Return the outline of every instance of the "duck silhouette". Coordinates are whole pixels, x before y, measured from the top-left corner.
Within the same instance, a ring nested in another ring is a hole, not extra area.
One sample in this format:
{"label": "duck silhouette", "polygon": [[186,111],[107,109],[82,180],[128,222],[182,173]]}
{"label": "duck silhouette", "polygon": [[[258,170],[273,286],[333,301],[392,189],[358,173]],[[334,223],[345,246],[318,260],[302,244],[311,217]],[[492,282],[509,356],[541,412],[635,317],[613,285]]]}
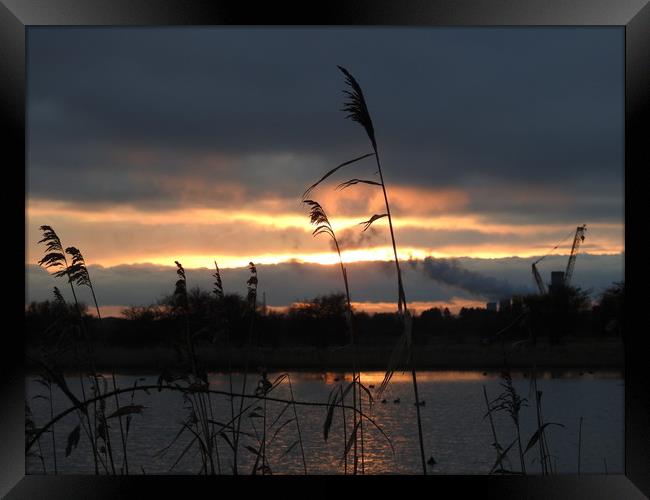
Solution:
{"label": "duck silhouette", "polygon": [[383,404],[387,403],[387,400],[386,399],[382,399],[381,402]]}
{"label": "duck silhouette", "polygon": [[436,464],[437,463],[432,455],[431,455],[427,462],[428,465],[432,466]]}
{"label": "duck silhouette", "polygon": [[426,403],[427,402],[423,400],[418,403],[413,403],[417,406],[424,406]]}
{"label": "duck silhouette", "polygon": [[396,398],[398,399],[393,400],[393,403],[398,404],[400,403],[400,398]]}

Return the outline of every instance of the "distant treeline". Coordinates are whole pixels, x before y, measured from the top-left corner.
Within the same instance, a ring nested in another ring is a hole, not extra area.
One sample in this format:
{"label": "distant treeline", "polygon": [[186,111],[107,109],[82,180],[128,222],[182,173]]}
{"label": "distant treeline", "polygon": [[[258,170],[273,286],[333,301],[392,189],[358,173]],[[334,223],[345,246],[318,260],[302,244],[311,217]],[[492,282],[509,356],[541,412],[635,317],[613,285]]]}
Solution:
{"label": "distant treeline", "polygon": [[[229,293],[221,297],[196,288],[188,292],[188,315],[173,295],[164,298],[154,305],[128,308],[123,311],[124,318],[103,318],[103,325],[81,305],[85,327],[92,338],[113,345],[133,346],[172,345],[184,341],[185,322],[189,321],[190,330],[196,342],[237,347],[246,345],[252,330],[252,345],[271,347],[300,346],[328,347],[349,344],[350,340],[345,321],[346,301],[343,294],[324,295],[292,306],[285,312],[266,311],[260,306],[253,315],[245,297]],[[617,283],[608,288],[595,303],[590,300],[587,293],[577,288],[565,288],[546,295],[530,295],[513,298],[511,306],[492,311],[482,308],[462,308],[456,316],[447,309],[431,308],[413,318],[413,343],[423,345],[443,339],[455,342],[492,342],[504,339],[546,339],[557,343],[566,338],[621,335],[625,283]],[[74,339],[83,341],[77,308],[64,302],[53,300],[28,304],[25,315],[27,343],[32,346],[57,344]],[[356,343],[369,346],[392,345],[400,332],[400,321],[397,313],[376,313],[354,312],[353,319]]]}

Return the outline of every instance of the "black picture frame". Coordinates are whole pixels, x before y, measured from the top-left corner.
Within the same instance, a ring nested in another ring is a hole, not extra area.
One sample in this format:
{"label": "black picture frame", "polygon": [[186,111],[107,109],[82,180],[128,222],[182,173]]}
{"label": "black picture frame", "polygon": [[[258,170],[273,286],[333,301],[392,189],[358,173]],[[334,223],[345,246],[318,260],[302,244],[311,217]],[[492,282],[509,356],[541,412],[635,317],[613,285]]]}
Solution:
{"label": "black picture frame", "polygon": [[[492,498],[602,498],[613,499],[650,497],[650,397],[646,394],[648,343],[644,335],[642,297],[645,290],[643,172],[650,158],[650,6],[646,0],[445,0],[305,2],[299,5],[261,3],[254,6],[241,2],[186,0],[0,0],[0,101],[4,131],[4,213],[19,221],[27,189],[24,169],[21,176],[19,165],[25,166],[26,84],[26,27],[39,25],[64,26],[251,25],[368,25],[473,26],[618,26],[625,30],[625,272],[628,293],[624,331],[625,357],[625,475],[533,477],[457,476],[399,477],[392,480],[407,485],[414,481],[434,481],[424,486],[433,493],[452,487],[454,496],[463,497],[470,491]],[[28,498],[110,498],[148,495],[181,496],[205,484],[208,478],[175,476],[108,477],[94,476],[26,476],[24,464],[24,346],[20,330],[7,321],[3,333],[0,385],[0,494],[9,499]],[[5,276],[11,269],[18,275],[13,279],[6,276],[5,287],[13,290],[3,302],[19,326],[24,316],[24,301],[14,289],[24,285],[22,269],[25,252],[5,236]],[[281,487],[284,494],[310,495],[305,478],[246,478],[248,485]],[[360,478],[364,485],[384,484],[387,478]],[[329,481],[351,481],[347,478],[326,478],[332,493],[338,486]],[[238,478],[211,478],[233,487]],[[25,238],[25,224],[16,229]],[[298,486],[285,489],[289,481]]]}

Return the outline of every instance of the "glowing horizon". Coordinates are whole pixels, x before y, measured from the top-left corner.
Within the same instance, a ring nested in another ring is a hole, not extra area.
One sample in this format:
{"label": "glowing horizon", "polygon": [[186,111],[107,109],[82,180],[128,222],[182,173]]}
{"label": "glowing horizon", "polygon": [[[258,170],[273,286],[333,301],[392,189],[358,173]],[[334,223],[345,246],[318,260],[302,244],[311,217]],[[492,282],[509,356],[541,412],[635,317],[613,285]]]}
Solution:
{"label": "glowing horizon", "polygon": [[[463,307],[468,308],[477,307],[484,308],[487,301],[466,299],[457,297],[453,297],[448,301],[414,301],[408,303],[408,309],[415,315],[419,315],[424,311],[433,308],[438,308],[442,310],[448,308],[451,314],[457,315]],[[365,302],[352,302],[352,307],[355,312],[363,312],[368,314],[397,312],[397,306],[396,302],[378,302],[369,301]],[[123,317],[122,311],[132,306],[126,305],[105,305],[99,307],[102,317]],[[276,306],[268,305],[266,306],[269,311],[284,313],[291,307],[301,304],[296,302],[285,306]],[[96,310],[90,307],[87,312],[92,316],[96,316]]]}
{"label": "glowing horizon", "polygon": [[[89,265],[97,265],[103,267],[113,267],[123,265],[135,266],[144,265],[154,265],[175,268],[174,262],[178,260],[187,269],[213,269],[215,260],[220,269],[231,269],[246,268],[250,262],[259,265],[274,265],[287,263],[316,264],[325,266],[339,264],[339,256],[335,251],[309,254],[259,254],[253,258],[233,256],[222,256],[218,259],[211,255],[188,255],[180,257],[176,255],[130,260],[104,260],[100,262],[87,261]],[[420,260],[429,257],[441,259],[476,258],[480,259],[527,258],[537,257],[544,254],[543,249],[513,255],[507,251],[497,251],[485,252],[479,251],[460,254],[440,252],[429,252],[420,249],[409,248],[398,251],[398,258],[402,263],[413,259]],[[365,262],[394,262],[393,247],[386,246],[372,249],[342,251],[342,259],[344,264]],[[581,252],[593,255],[607,256],[623,254],[623,251],[595,251],[593,252]],[[556,257],[569,256],[564,253],[555,253]],[[35,260],[26,264],[38,264]]]}
{"label": "glowing horizon", "polygon": [[[154,212],[117,204],[106,208],[75,208],[64,202],[35,199],[28,201],[26,213],[28,241],[26,256],[27,263],[36,263],[42,254],[43,246],[35,244],[41,235],[37,228],[42,224],[51,225],[66,243],[71,230],[78,234],[80,240],[67,243],[79,247],[89,263],[107,267],[123,264],[152,264],[173,266],[176,259],[189,268],[212,267],[215,260],[223,268],[245,267],[250,261],[268,265],[289,262],[311,263],[324,265],[338,263],[338,255],[329,248],[331,242],[325,237],[314,238],[306,213],[281,211],[276,213],[231,209],[185,208]],[[411,216],[396,215],[393,220],[397,238],[399,260],[466,257],[488,259],[511,257],[528,258],[547,254],[558,239],[565,238],[555,254],[569,253],[573,228],[562,224],[507,224],[491,221],[485,216],[452,213],[447,215]],[[367,236],[358,226],[363,215],[331,217],[331,223],[341,241],[343,262],[386,261],[394,259],[385,221],[379,221],[373,226],[367,243],[361,239]],[[618,254],[624,252],[622,223],[595,222],[588,225],[587,237],[580,251],[596,255]],[[480,241],[463,244],[461,239],[470,231]],[[349,238],[359,238],[352,246],[363,245],[363,248],[347,248]],[[234,233],[234,238],[222,239],[220,233]],[[288,246],[285,235],[291,235],[293,243]],[[427,243],[427,238],[437,239],[435,246]],[[266,251],[255,249],[256,244],[266,247]],[[514,241],[506,242],[511,235]]]}

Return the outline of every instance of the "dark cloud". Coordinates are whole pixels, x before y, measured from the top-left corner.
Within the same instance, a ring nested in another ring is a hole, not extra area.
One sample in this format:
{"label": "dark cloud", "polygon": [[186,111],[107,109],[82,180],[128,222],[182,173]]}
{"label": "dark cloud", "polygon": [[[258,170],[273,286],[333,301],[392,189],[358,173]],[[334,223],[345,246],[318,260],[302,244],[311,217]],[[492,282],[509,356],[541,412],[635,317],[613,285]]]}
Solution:
{"label": "dark cloud", "polygon": [[[425,265],[422,261],[412,261],[403,266],[405,290],[409,301],[449,301],[452,297],[489,300],[504,291],[535,291],[529,266],[535,258],[523,259],[515,257],[500,259],[477,259],[461,258],[453,261],[437,260],[437,281],[424,271]],[[149,265],[123,265],[112,267],[90,266],[89,269],[100,305],[141,305],[153,303],[157,299],[172,292],[176,278],[175,267]],[[258,265],[259,293],[265,293],[268,305],[281,306],[327,293],[341,292],[343,288],[339,268],[335,265],[302,264],[294,262],[272,265]],[[394,263],[390,262],[367,262],[347,264],[352,298],[354,302],[394,302],[397,297]],[[623,255],[603,256],[580,254],[577,259],[572,284],[589,290],[595,295],[613,282],[623,280]],[[69,293],[61,282],[36,265],[28,264],[26,268],[26,301],[50,299],[53,286],[58,285],[64,294]],[[247,268],[221,270],[225,292],[246,294]],[[207,291],[213,288],[212,269],[186,269],[189,287],[199,286]],[[539,265],[543,279],[550,281],[550,271],[565,269],[567,256],[550,256]],[[91,297],[86,289],[80,289],[80,299],[90,303]]]}
{"label": "dark cloud", "polygon": [[[623,106],[623,30],[619,28],[342,29],[138,28],[38,28],[28,30],[28,184],[30,196],[88,202],[119,201],[137,204],[221,203],[208,189],[187,200],[175,184],[190,177],[208,185],[234,181],[246,187],[245,197],[251,201],[267,193],[296,197],[327,168],[368,150],[367,138],[356,124],[344,120],[341,108],[343,80],[335,65],[347,65],[363,86],[375,123],[388,183],[465,188],[492,183],[513,190],[533,184],[576,198],[606,199],[607,203],[567,204],[573,215],[619,216],[622,210]],[[472,200],[472,208],[488,212],[510,211],[513,207],[487,197]],[[517,208],[531,217],[551,217],[553,212],[523,203]],[[354,168],[372,173],[372,163]]]}

